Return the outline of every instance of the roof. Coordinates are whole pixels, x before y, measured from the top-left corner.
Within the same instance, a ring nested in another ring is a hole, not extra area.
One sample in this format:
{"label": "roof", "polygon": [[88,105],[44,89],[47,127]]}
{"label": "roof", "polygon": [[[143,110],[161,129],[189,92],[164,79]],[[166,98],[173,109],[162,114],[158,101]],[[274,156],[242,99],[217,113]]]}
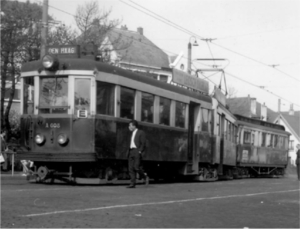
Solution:
{"label": "roof", "polygon": [[[232,98],[226,99],[226,103],[229,107],[229,109],[232,113],[240,115],[247,117],[251,117],[252,115],[252,118],[259,117],[261,116],[261,106],[262,104],[257,101],[256,102],[256,114],[253,115],[251,112],[251,98],[249,97],[240,97],[238,98]],[[278,113],[277,113],[272,110],[268,108],[267,109],[267,121],[269,122],[273,122],[276,118],[278,115]]]}
{"label": "roof", "polygon": [[[168,55],[147,38],[143,35],[138,32],[123,29],[119,29],[115,28],[108,35],[108,36],[116,52],[121,55],[121,61],[127,62],[129,63],[155,67],[161,68],[162,67],[169,68],[169,59]],[[119,42],[113,42],[117,40]]]}
{"label": "roof", "polygon": [[226,99],[226,103],[228,106],[230,111],[235,114],[241,115],[247,117],[249,117],[251,113],[251,102],[249,98],[250,97],[242,97],[238,98],[234,98]]}
{"label": "roof", "polygon": [[279,112],[281,113],[277,115],[277,118],[279,118],[281,117],[282,119],[289,127],[294,133],[299,140],[300,138],[300,111],[296,111],[295,113],[294,111],[294,115],[289,115],[289,112]]}
{"label": "roof", "polygon": [[[135,81],[142,82],[146,84],[155,86],[155,87],[170,91],[177,93],[210,103],[212,102],[211,96],[201,94],[197,92],[195,92],[160,81],[145,76],[134,72],[101,62],[90,59],[80,58],[59,58],[60,63],[57,70],[82,70],[91,71],[95,72],[97,70],[101,72],[118,75]],[[42,60],[33,61],[22,64],[22,73],[29,72],[33,72],[34,75],[35,73],[43,68]]]}

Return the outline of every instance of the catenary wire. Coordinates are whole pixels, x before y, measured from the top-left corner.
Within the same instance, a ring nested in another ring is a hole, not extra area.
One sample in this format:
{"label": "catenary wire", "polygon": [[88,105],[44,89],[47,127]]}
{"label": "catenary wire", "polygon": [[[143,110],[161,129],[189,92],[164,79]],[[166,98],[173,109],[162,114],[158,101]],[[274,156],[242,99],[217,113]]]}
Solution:
{"label": "catenary wire", "polygon": [[[261,89],[262,90],[266,91],[271,94],[277,96],[277,97],[282,99],[286,101],[291,103],[291,102],[284,98],[269,91],[260,87],[249,82],[242,79],[227,72],[227,74],[231,75],[231,76],[240,80],[248,84],[256,87]],[[57,8],[52,6],[48,4],[48,6],[52,8],[62,12],[70,15],[74,17],[76,17],[76,16],[72,14]],[[172,52],[168,51],[166,52],[172,53],[176,55],[178,55]],[[295,104],[295,105],[300,107],[298,104]],[[221,47],[226,49],[225,47],[219,46]],[[253,61],[257,61],[255,60],[251,58]],[[232,51],[232,50],[227,49],[227,50]],[[249,58],[245,56],[243,56],[246,58]],[[201,37],[199,36],[197,35],[197,37]],[[147,44],[143,43],[146,45],[149,45]],[[129,37],[132,39],[134,38]],[[260,63],[262,62],[257,62]],[[154,47],[156,47],[155,45]],[[163,51],[165,51],[164,49]],[[238,54],[237,52],[236,54]],[[241,55],[240,53],[239,55]]]}

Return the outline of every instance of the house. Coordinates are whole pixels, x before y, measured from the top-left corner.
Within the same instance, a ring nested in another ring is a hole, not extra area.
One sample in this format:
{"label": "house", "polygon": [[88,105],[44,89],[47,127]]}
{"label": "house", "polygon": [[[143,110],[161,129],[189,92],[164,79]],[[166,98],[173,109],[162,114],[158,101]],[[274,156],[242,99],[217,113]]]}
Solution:
{"label": "house", "polygon": [[286,130],[287,131],[291,133],[289,144],[289,155],[291,163],[291,164],[295,165],[296,155],[297,147],[296,149],[297,144],[300,144],[300,111],[294,111],[293,109],[293,105],[291,104],[290,110],[287,112],[279,112],[277,116],[274,121],[274,123],[279,124],[284,126]]}
{"label": "house", "polygon": [[269,122],[273,122],[277,116],[277,113],[270,109],[264,104],[259,103],[256,99],[257,98],[251,98],[249,94],[248,97],[246,97],[230,98],[226,99],[226,103],[230,111],[234,114],[236,114],[251,118],[258,119]]}
{"label": "house", "polygon": [[122,26],[120,29],[116,28],[109,32],[103,41],[98,50],[101,50],[102,54],[102,59],[106,62],[113,64],[122,68],[137,72],[156,79],[161,81],[170,82],[172,78],[172,70],[169,65],[169,59],[168,55],[164,52],[152,42],[144,35],[144,31],[142,27],[137,28],[137,31],[130,31],[126,26]]}

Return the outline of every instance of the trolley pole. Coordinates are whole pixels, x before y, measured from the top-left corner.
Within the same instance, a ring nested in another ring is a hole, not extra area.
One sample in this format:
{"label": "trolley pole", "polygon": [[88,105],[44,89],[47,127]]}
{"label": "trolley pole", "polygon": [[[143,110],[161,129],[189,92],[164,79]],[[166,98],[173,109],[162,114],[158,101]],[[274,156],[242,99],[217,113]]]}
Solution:
{"label": "trolley pole", "polygon": [[40,58],[42,58],[46,53],[47,38],[48,34],[48,0],[43,0],[43,9],[42,20],[41,37],[41,43]]}

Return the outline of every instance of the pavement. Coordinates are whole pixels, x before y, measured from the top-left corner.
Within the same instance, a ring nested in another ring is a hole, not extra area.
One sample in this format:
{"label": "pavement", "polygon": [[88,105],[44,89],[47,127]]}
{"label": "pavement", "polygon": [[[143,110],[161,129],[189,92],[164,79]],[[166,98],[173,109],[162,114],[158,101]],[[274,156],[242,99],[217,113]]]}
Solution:
{"label": "pavement", "polygon": [[8,179],[8,178],[12,179],[17,178],[21,178],[21,177],[25,178],[27,177],[23,175],[25,174],[21,171],[14,171],[13,175],[11,170],[9,171],[0,171],[1,179]]}
{"label": "pavement", "polygon": [[139,185],[134,189],[127,189],[125,185],[78,185],[30,183],[21,176],[13,176],[17,179],[5,179],[1,181],[1,228],[300,228],[299,221],[299,182],[294,178],[251,178],[212,182],[194,182],[180,181],[172,183],[152,182],[148,185]]}

